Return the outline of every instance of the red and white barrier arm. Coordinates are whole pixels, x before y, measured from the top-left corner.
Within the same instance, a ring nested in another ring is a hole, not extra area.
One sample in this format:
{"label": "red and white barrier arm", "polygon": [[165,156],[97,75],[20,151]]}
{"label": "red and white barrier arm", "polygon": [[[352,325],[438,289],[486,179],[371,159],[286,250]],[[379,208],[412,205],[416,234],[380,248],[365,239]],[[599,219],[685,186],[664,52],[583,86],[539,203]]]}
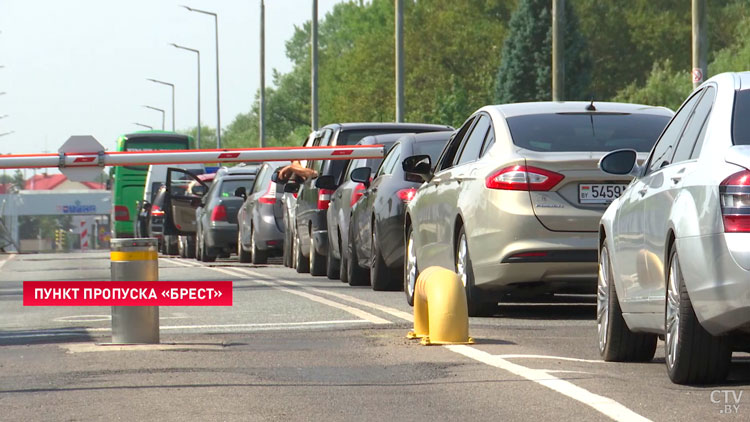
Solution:
{"label": "red and white barrier arm", "polygon": [[100,151],[13,155],[0,155],[0,169],[33,168],[58,168],[147,165],[156,164],[221,163],[305,160],[333,160],[361,158],[381,158],[386,154],[383,145],[366,146],[304,147],[251,148],[237,149],[177,150],[108,152]]}

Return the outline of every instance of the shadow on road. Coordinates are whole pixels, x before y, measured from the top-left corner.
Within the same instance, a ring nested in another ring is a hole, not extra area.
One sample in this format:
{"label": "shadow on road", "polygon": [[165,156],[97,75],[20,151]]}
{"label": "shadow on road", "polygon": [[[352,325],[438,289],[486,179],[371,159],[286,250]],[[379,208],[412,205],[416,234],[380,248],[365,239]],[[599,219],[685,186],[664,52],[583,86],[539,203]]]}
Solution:
{"label": "shadow on road", "polygon": [[67,327],[63,328],[36,329],[32,330],[0,330],[0,346],[23,345],[46,344],[51,344],[73,342],[92,342],[94,338],[85,327]]}

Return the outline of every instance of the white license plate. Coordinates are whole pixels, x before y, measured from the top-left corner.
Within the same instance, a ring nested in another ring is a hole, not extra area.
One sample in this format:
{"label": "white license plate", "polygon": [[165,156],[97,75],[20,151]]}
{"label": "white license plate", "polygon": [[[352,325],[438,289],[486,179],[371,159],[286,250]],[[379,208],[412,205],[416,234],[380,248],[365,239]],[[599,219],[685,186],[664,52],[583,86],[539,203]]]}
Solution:
{"label": "white license plate", "polygon": [[628,184],[579,184],[579,203],[586,204],[605,204],[611,202],[622,194],[626,188]]}

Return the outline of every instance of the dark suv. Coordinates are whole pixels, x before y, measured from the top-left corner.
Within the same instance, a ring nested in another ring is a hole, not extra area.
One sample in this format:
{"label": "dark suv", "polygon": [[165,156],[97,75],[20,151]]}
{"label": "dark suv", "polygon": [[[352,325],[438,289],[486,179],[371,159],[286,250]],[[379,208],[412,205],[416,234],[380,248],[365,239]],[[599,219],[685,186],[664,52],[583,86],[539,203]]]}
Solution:
{"label": "dark suv", "polygon": [[[334,190],[316,187],[315,179],[309,179],[300,187],[296,203],[295,214],[296,235],[294,241],[296,268],[298,272],[309,272],[313,275],[327,275],[331,278],[337,278],[340,264],[338,260],[328,254],[327,209]],[[393,133],[416,133],[452,130],[449,126],[414,123],[342,123],[326,125],[318,131],[313,146],[331,146],[354,145],[366,136]],[[307,162],[307,167],[316,170],[320,176],[332,176],[335,181],[340,181],[341,175],[349,160],[316,160]]]}

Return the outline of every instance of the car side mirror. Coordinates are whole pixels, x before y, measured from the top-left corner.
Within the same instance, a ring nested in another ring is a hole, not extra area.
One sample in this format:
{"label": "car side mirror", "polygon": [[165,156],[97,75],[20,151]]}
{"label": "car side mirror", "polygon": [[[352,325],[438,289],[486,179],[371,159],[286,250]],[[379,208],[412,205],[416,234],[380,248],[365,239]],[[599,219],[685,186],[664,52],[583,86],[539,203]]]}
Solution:
{"label": "car side mirror", "polygon": [[242,199],[246,199],[247,195],[246,194],[246,188],[244,187],[239,187],[235,189],[234,196],[244,198]]}
{"label": "car side mirror", "polygon": [[284,183],[284,187],[283,191],[286,193],[296,193],[299,191],[300,187],[301,186],[297,183],[293,182],[289,182],[285,184]]}
{"label": "car side mirror", "polygon": [[432,167],[430,155],[416,155],[408,157],[402,161],[402,167],[407,176],[412,175],[417,177],[423,181],[428,181],[432,175]]}
{"label": "car side mirror", "polygon": [[334,178],[332,175],[320,175],[315,181],[315,186],[320,189],[336,190],[338,187]]}
{"label": "car side mirror", "polygon": [[203,196],[207,193],[207,189],[205,186],[201,185],[198,185],[192,188],[193,193],[199,196]]}
{"label": "car side mirror", "polygon": [[619,175],[637,175],[641,169],[637,164],[637,152],[632,149],[620,149],[608,153],[601,158],[597,166],[603,171],[610,174]]}
{"label": "car side mirror", "polygon": [[355,182],[361,183],[366,187],[364,188],[369,188],[370,184],[371,169],[368,167],[359,167],[361,168],[354,169],[350,175],[350,179]]}

